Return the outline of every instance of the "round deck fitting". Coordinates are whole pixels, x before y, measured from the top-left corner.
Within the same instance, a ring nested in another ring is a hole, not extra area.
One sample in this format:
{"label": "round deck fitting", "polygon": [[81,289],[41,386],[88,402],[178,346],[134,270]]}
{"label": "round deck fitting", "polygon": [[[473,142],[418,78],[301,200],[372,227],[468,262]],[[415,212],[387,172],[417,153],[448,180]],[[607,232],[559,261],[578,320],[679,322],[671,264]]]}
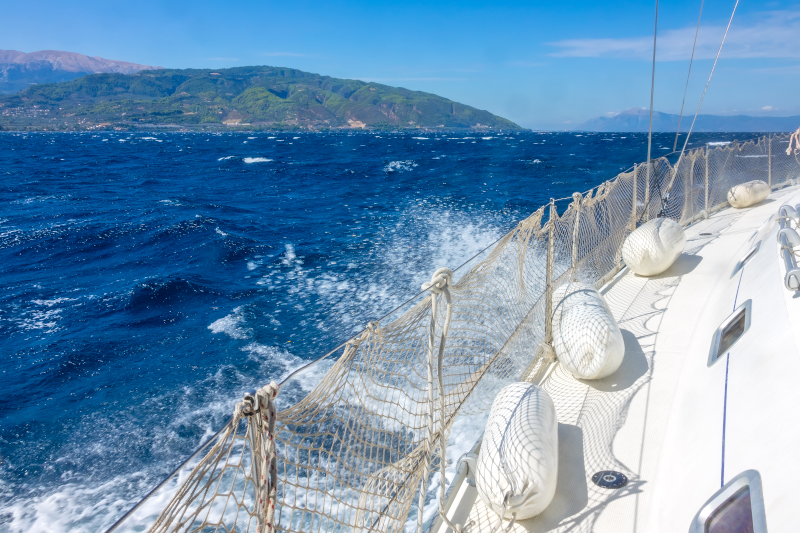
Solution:
{"label": "round deck fitting", "polygon": [[615,489],[623,487],[627,484],[628,478],[620,472],[607,470],[608,471],[602,471],[595,473],[592,477],[592,481],[598,486],[605,488]]}

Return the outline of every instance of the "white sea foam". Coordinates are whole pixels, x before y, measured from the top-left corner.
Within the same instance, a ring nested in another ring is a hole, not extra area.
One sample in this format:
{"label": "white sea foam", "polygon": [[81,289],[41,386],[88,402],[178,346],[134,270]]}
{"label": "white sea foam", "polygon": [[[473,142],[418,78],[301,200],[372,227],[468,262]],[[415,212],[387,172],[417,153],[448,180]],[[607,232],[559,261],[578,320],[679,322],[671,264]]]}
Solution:
{"label": "white sea foam", "polygon": [[243,162],[247,164],[258,163],[274,161],[272,159],[261,157],[245,157],[247,158],[243,158]]}
{"label": "white sea foam", "polygon": [[282,262],[285,266],[291,266],[295,261],[297,256],[296,255],[294,245],[288,242],[285,246],[285,253]]}
{"label": "white sea foam", "polygon": [[430,138],[424,137],[412,137],[412,139],[421,140],[427,140]]}
{"label": "white sea foam", "polygon": [[58,304],[66,302],[74,301],[78,300],[75,298],[60,297],[49,300],[42,300],[40,299],[32,300],[32,303],[42,306],[51,307]]}
{"label": "white sea foam", "polygon": [[490,140],[494,137],[490,136],[486,136],[488,137],[481,137],[481,139],[486,140]]}
{"label": "white sea foam", "polygon": [[49,334],[60,330],[58,323],[63,317],[63,314],[66,309],[66,303],[78,301],[78,298],[58,297],[51,299],[37,299],[31,300],[32,307],[23,310],[14,316],[11,321],[16,324],[18,328],[24,331],[40,331],[45,334]]}
{"label": "white sea foam", "polygon": [[61,318],[62,309],[54,309],[38,310],[34,309],[25,313],[19,318],[15,320],[20,328],[27,331],[34,330],[44,330],[44,333],[52,333],[58,330],[57,323]]}
{"label": "white sea foam", "polygon": [[16,204],[27,205],[40,202],[46,201],[57,197],[50,195],[44,196],[25,198],[25,199],[14,200],[9,203]]}
{"label": "white sea foam", "polygon": [[712,146],[723,146],[731,144],[731,141],[718,141],[714,142],[710,142],[706,143],[707,145]]}
{"label": "white sea foam", "polygon": [[251,140],[253,140],[257,138],[258,137],[249,137],[246,139]]}
{"label": "white sea foam", "polygon": [[232,156],[227,156],[218,158],[218,161],[222,161],[234,158],[237,156],[230,155]]}
{"label": "white sea foam", "polygon": [[233,312],[211,323],[208,327],[214,334],[223,333],[234,339],[246,339],[252,337],[252,330],[244,325],[246,319],[243,313],[243,306],[239,306],[233,310]]}
{"label": "white sea foam", "polygon": [[386,172],[390,172],[409,171],[418,166],[418,164],[411,160],[404,161],[392,161],[382,169]]}
{"label": "white sea foam", "polygon": [[157,138],[155,137],[151,137],[147,136],[149,137],[145,137],[139,138],[142,140],[157,140]]}
{"label": "white sea foam", "polygon": [[[267,266],[256,284],[268,291],[303,301],[313,299],[315,307],[336,310],[321,317],[309,317],[310,325],[304,328],[304,334],[313,336],[315,330],[326,332],[339,330],[343,333],[356,332],[363,328],[366,321],[387,312],[418,291],[421,284],[429,280],[433,267],[443,265],[458,266],[495,241],[503,231],[480,214],[460,212],[450,206],[430,205],[416,205],[409,208],[399,217],[398,222],[377,236],[374,248],[356,268],[321,270],[305,267],[302,249],[287,244],[280,263]],[[328,261],[327,266],[334,267],[338,261]],[[467,269],[455,273],[457,280]]]}

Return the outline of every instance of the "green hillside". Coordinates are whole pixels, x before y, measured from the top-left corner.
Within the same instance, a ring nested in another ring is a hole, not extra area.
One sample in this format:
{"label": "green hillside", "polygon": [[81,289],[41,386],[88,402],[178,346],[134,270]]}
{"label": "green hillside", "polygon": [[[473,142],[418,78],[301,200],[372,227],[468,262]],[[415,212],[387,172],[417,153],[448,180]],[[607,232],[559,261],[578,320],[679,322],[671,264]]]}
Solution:
{"label": "green hillside", "polygon": [[96,74],[61,83],[35,85],[15,94],[0,97],[0,127],[7,129],[83,129],[109,125],[119,127],[133,127],[145,125],[175,125],[189,127],[289,128],[318,129],[349,127],[364,127],[382,129],[415,128],[458,128],[521,129],[516,124],[493,114],[428,93],[355,80],[338,79],[288,68],[262,66],[213,70],[193,69],[144,71],[134,74]]}

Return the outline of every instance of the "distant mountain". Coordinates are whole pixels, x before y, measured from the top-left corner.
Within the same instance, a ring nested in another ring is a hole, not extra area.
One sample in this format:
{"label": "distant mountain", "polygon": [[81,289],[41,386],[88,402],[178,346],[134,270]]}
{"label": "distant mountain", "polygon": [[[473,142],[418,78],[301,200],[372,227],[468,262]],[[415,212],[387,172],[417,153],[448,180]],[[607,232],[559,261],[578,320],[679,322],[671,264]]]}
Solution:
{"label": "distant mountain", "polygon": [[441,128],[522,129],[511,121],[492,114],[433,94],[356,80],[340,79],[283,67],[255,66],[213,70],[152,70],[129,74],[96,74],[61,83],[32,86],[18,93],[0,97],[0,129],[84,129],[97,126],[132,127],[139,125],[175,125],[184,127],[231,126],[254,128],[297,128],[310,129],[346,127],[353,128]]}
{"label": "distant mountain", "polygon": [[[784,132],[795,131],[800,125],[800,116],[784,117],[759,117],[742,115],[732,116],[698,115],[693,131],[700,132]],[[640,108],[633,108],[610,117],[600,117],[592,119],[574,129],[582,131],[615,132],[648,132],[649,116],[649,110]],[[675,132],[678,125],[679,115],[653,111],[653,131],[662,132]],[[688,116],[684,115],[681,121],[681,131],[688,131],[693,118],[693,114]]]}
{"label": "distant mountain", "polygon": [[91,57],[76,53],[70,52],[48,50],[29,53],[12,50],[0,50],[0,93],[13,93],[29,87],[33,84],[52,83],[72,80],[89,74],[100,73],[117,73],[130,74],[145,70],[159,69],[163,67],[142,65],[123,61],[110,60],[99,57]]}

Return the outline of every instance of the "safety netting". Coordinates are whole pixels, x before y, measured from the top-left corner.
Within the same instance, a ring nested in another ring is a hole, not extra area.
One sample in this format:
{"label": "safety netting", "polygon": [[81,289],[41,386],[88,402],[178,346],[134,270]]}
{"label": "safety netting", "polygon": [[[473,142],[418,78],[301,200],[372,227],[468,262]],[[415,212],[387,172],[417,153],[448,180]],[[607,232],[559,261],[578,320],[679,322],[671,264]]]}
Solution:
{"label": "safety netting", "polygon": [[397,531],[423,524],[421,519],[409,521],[420,501],[425,502],[432,479],[448,464],[444,453],[450,429],[460,417],[486,412],[499,389],[513,381],[536,379],[553,361],[550,298],[555,287],[574,280],[600,287],[621,269],[621,248],[626,237],[638,225],[661,214],[686,226],[726,206],[729,187],[759,178],[776,190],[800,180],[800,166],[794,154],[786,154],[789,135],[775,135],[748,142],[705,147],[685,153],[676,168],[666,157],[642,164],[583,194],[576,193],[561,214],[554,203],[541,207],[504,236],[487,255],[464,270],[459,279],[441,275],[414,301],[384,319],[372,323],[329,358],[336,361],[312,391],[295,404],[276,411],[277,386],[270,384],[237,404],[233,418],[209,447],[209,451],[184,478],[150,532],[292,532]]}

